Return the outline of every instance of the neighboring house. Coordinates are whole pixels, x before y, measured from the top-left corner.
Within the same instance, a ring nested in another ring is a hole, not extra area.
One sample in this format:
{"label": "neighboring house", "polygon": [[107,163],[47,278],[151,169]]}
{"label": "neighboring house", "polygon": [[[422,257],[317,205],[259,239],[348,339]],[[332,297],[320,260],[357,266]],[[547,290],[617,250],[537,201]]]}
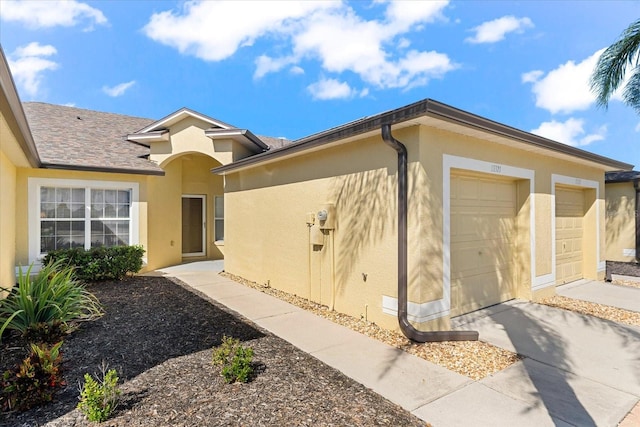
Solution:
{"label": "neighboring house", "polygon": [[640,261],[638,249],[640,245],[640,171],[619,171],[605,173],[606,201],[606,259],[612,261],[620,261],[625,262]]}
{"label": "neighboring house", "polygon": [[320,302],[345,313],[365,318],[391,329],[397,328],[398,268],[403,245],[398,245],[398,154],[383,142],[380,129],[386,124],[408,151],[408,317],[420,330],[449,329],[450,317],[513,298],[536,299],[553,294],[555,285],[583,278],[602,279],[605,271],[605,228],[604,171],[631,169],[630,165],[551,141],[430,100],[366,118],[296,141],[262,137],[184,107],[158,121],[42,103],[20,104],[3,56],[2,88],[8,101],[2,104],[1,208],[2,284],[9,285],[16,267],[36,263],[50,249],[138,243],[146,248],[145,271],[192,260],[224,258],[226,271]]}

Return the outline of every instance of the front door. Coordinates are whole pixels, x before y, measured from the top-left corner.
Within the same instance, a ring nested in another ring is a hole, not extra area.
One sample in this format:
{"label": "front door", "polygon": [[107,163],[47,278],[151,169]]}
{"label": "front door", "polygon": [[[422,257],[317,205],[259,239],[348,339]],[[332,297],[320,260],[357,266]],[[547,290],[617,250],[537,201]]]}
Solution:
{"label": "front door", "polygon": [[202,195],[182,195],[182,254],[184,257],[195,256],[206,256],[206,196]]}

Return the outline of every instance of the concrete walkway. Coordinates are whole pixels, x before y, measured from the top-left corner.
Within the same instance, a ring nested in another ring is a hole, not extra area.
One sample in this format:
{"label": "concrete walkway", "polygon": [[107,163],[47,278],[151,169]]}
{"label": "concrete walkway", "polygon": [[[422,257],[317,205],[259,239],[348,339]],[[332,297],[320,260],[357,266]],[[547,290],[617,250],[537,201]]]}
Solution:
{"label": "concrete walkway", "polygon": [[560,286],[556,290],[557,294],[562,296],[616,307],[631,311],[640,312],[640,288],[610,284],[588,280],[580,280],[566,285]]}
{"label": "concrete walkway", "polygon": [[[539,305],[523,303],[498,306],[492,310],[477,312],[476,316],[458,318],[458,324],[479,330],[481,339],[526,355],[524,360],[497,374],[477,382],[346,328],[268,295],[219,276],[222,264],[208,261],[167,268],[149,274],[173,276],[296,346],[435,426],[489,425],[494,426],[581,426],[586,425],[615,426],[640,398],[640,332],[623,328],[616,324],[595,322],[580,317],[566,316],[564,311],[545,307],[542,312],[534,310]],[[593,340],[588,338],[591,328],[597,332]],[[562,332],[554,332],[558,321]],[[627,348],[621,351],[625,339]]]}

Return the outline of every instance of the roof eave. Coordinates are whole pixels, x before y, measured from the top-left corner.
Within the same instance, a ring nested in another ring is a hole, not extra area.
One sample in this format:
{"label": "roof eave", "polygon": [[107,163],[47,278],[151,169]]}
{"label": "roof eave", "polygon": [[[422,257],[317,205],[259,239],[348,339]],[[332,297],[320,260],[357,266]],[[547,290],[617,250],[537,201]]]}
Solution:
{"label": "roof eave", "polygon": [[19,128],[22,138],[18,137],[18,142],[22,149],[28,161],[31,166],[37,168],[42,165],[27,119],[14,83],[13,77],[9,69],[7,60],[1,45],[0,47],[0,85],[12,113]]}
{"label": "roof eave", "polygon": [[161,130],[148,132],[140,134],[134,133],[126,136],[126,140],[142,144],[154,142],[165,142],[169,140],[169,131],[165,129]]}
{"label": "roof eave", "polygon": [[359,135],[379,129],[384,124],[396,124],[404,122],[423,116],[429,116],[505,137],[527,144],[536,146],[550,151],[568,155],[599,164],[612,169],[633,169],[632,165],[592,153],[538,136],[491,120],[450,106],[431,99],[426,99],[404,107],[357,120],[338,127],[297,140],[292,144],[269,152],[256,155],[213,169],[213,173],[224,174],[255,166],[264,162],[277,160],[282,157],[295,155],[301,152],[343,139]]}
{"label": "roof eave", "polygon": [[205,136],[206,136],[213,140],[220,139],[231,139],[238,142],[253,152],[260,153],[269,150],[269,146],[264,143],[260,139],[247,129],[214,129],[205,129]]}
{"label": "roof eave", "polygon": [[71,170],[80,171],[94,172],[117,173],[141,175],[164,176],[165,174],[164,170],[129,169],[128,168],[106,167],[67,164],[51,163],[42,163],[42,167],[46,169]]}

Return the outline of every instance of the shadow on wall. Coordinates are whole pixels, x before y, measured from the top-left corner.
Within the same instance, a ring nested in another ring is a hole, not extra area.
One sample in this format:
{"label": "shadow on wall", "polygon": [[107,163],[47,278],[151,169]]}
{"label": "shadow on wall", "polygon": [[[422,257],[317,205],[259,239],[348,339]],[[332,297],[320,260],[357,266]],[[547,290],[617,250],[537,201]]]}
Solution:
{"label": "shadow on wall", "polygon": [[634,215],[626,215],[627,212],[633,213],[635,210],[634,201],[629,199],[626,197],[619,197],[621,198],[610,199],[606,199],[606,243],[607,247],[616,247],[620,239],[626,237],[633,238],[633,235],[629,236],[622,235],[623,230],[631,226],[630,230],[633,232],[635,228],[635,219]]}
{"label": "shadow on wall", "polygon": [[[397,169],[395,167],[367,171],[336,177],[333,182],[330,199],[335,201],[340,223],[336,226],[342,231],[336,255],[336,287],[339,294],[343,293],[356,268],[364,261],[363,257],[367,251],[374,250],[387,238],[393,243],[388,247],[392,250],[385,256],[389,269],[397,269]],[[441,234],[434,236],[428,236],[421,231],[417,233],[419,221],[423,220],[422,229],[425,230],[425,220],[429,225],[432,220],[429,210],[436,205],[441,207],[441,200],[432,200],[427,190],[421,164],[411,163],[409,167],[409,204],[408,221],[410,233],[409,238],[409,258],[415,257],[415,251],[421,251],[422,246],[428,244],[431,257],[435,255],[434,251],[438,251],[438,260],[440,248],[435,242],[441,242]],[[409,265],[409,285],[416,284],[420,278],[422,267]],[[433,278],[441,282],[441,268],[438,264]]]}

